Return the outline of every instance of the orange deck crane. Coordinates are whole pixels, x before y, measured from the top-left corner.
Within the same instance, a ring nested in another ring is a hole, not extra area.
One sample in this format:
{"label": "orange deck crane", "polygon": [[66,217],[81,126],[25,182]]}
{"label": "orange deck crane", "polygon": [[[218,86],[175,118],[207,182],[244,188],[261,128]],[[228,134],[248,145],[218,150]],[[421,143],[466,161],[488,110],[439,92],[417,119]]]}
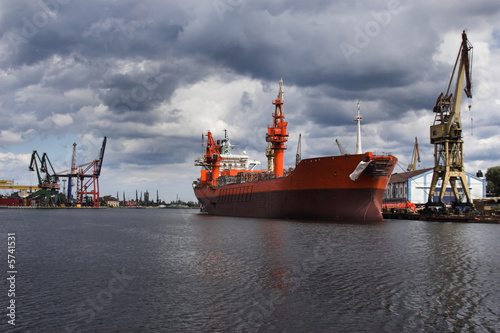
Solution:
{"label": "orange deck crane", "polygon": [[204,162],[210,166],[211,172],[205,176],[208,176],[204,181],[211,182],[212,186],[217,186],[217,178],[219,177],[220,169],[220,163],[222,160],[220,153],[220,147],[214,139],[211,132],[208,130],[207,138],[207,142],[206,151],[204,159]]}

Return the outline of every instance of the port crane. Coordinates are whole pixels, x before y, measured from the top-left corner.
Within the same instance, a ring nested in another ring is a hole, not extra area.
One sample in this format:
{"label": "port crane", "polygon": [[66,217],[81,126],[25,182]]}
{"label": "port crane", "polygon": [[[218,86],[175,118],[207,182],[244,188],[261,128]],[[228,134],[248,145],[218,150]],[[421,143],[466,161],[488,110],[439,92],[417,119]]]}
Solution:
{"label": "port crane", "polygon": [[77,171],[77,205],[89,204],[92,197],[92,207],[99,207],[99,177],[101,172],[104,154],[107,141],[107,137],[105,135],[98,158],[88,163],[76,167]]}
{"label": "port crane", "polygon": [[47,154],[45,152],[41,158],[35,149],[32,154],[31,161],[29,167],[29,171],[36,171],[40,190],[35,192],[30,195],[30,197],[45,196],[49,205],[59,203],[59,192],[60,186],[58,182],[59,180],[58,175],[57,175]]}
{"label": "port crane", "polygon": [[73,199],[72,188],[74,186],[73,179],[77,180],[76,185],[77,187],[75,200],[77,205],[91,205],[95,207],[99,207],[99,178],[101,171],[105,148],[107,141],[107,137],[104,137],[101,149],[98,158],[78,166],[76,164],[76,148],[77,144],[73,142],[73,150],[71,166],[69,170],[65,170],[58,173],[56,177],[63,178],[68,178],[68,192],[67,197],[70,204],[71,204]]}
{"label": "port crane", "polygon": [[[462,88],[468,98],[472,98],[471,88],[472,50],[472,45],[468,40],[464,29],[462,36],[462,41],[460,47],[446,93],[440,94],[433,109],[435,116],[434,122],[430,129],[430,143],[434,145],[434,170],[427,202],[426,207],[438,206],[444,208],[446,207],[443,199],[448,183],[450,183],[453,193],[455,199],[454,206],[464,206],[473,207],[464,168],[464,161],[462,131],[461,116],[460,110],[462,101]],[[433,201],[434,194],[439,180],[442,180],[437,202]],[[457,185],[457,181],[461,182],[461,187],[466,200],[465,204],[462,202]],[[456,72],[456,82],[454,94],[450,93],[450,89],[455,75]]]}
{"label": "port crane", "polygon": [[77,174],[76,161],[76,148],[77,144],[73,143],[72,163],[68,179],[68,183],[67,198],[70,203],[72,199],[72,188],[74,184],[73,180],[76,176]]}
{"label": "port crane", "polygon": [[416,136],[415,138],[415,142],[411,160],[410,163],[407,168],[407,171],[416,171],[417,169],[417,162],[421,162],[419,150],[418,140]]}

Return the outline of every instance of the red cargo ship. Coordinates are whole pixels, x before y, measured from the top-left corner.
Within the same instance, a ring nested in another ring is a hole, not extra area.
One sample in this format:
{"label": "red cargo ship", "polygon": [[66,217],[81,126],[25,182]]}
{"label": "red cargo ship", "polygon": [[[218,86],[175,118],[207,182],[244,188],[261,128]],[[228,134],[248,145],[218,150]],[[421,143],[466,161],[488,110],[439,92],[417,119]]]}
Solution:
{"label": "red cargo ship", "polygon": [[[208,131],[205,155],[196,161],[196,165],[202,166],[201,177],[193,183],[194,193],[208,214],[218,215],[269,218],[377,221],[383,219],[381,211],[385,189],[398,159],[391,155],[377,156],[370,152],[313,158],[298,160],[294,170],[285,171],[283,167],[283,155],[288,137],[287,124],[284,120],[283,105],[283,88],[281,79],[278,97],[273,103],[275,107],[273,126],[269,127],[266,139],[268,146],[266,153],[268,160],[268,171],[253,171],[258,162],[251,163],[245,155],[231,155],[227,133],[225,140],[216,142]],[[358,113],[358,125],[361,118]]]}

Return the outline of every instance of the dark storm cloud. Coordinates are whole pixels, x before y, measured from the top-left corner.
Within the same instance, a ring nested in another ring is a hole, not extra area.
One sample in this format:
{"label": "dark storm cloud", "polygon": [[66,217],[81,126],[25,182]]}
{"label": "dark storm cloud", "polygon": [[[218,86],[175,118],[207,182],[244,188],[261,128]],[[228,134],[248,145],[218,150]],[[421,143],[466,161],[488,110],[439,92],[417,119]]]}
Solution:
{"label": "dark storm cloud", "polygon": [[[72,87],[79,84],[75,81],[82,77],[80,86],[91,86],[106,105],[116,112],[149,111],[170,98],[177,87],[197,81],[212,72],[208,68],[220,67],[261,80],[274,82],[279,76],[285,76],[288,84],[300,87],[338,88],[337,98],[351,99],[355,94],[364,95],[375,87],[380,90],[406,86],[422,78],[423,72],[414,70],[428,64],[439,40],[429,29],[413,31],[404,39],[400,39],[400,26],[410,14],[408,1],[401,1],[391,15],[386,2],[350,6],[342,2],[314,1],[306,4],[297,1],[257,2],[245,1],[235,2],[222,13],[209,3],[192,3],[184,9],[196,9],[194,16],[180,9],[181,5],[151,1],[140,4],[133,2],[112,3],[97,1],[83,3],[70,1],[57,7],[32,6],[19,12],[21,6],[13,4],[5,8],[20,17],[18,21],[10,20],[3,31],[24,35],[32,25],[32,32],[11,56],[3,60],[3,65],[16,66],[36,64],[53,56],[72,57],[81,63],[79,68],[65,69],[65,75],[46,83]],[[384,22],[379,23],[379,32],[362,47],[356,44],[357,28],[364,29],[367,24],[377,22],[375,18],[380,16]],[[162,63],[154,74],[138,68],[137,64],[144,60]],[[351,44],[358,49],[348,64],[340,46],[342,42]],[[135,68],[123,73],[117,68],[119,61],[130,61]],[[47,20],[37,25],[36,13],[46,14]],[[420,46],[417,57],[409,44]],[[351,13],[359,14],[349,21],[344,17]],[[388,47],[378,47],[382,43]]]}
{"label": "dark storm cloud", "polygon": [[[285,77],[285,111],[292,130],[308,125],[313,138],[325,135],[313,130],[352,125],[356,109],[355,100],[362,100],[363,124],[376,124],[399,119],[412,110],[431,110],[438,95],[446,85],[452,65],[434,61],[446,32],[477,24],[479,17],[490,17],[499,11],[499,4],[489,1],[471,2],[395,1],[266,1],[262,0],[166,1],[98,1],[45,0],[41,1],[1,1],[0,21],[2,84],[1,114],[33,115],[24,121],[3,117],[1,128],[22,132],[69,131],[81,136],[88,132],[107,133],[115,140],[152,139],[137,155],[124,157],[129,163],[174,163],[187,157],[177,151],[199,151],[198,133],[192,133],[189,128],[184,131],[186,137],[195,136],[195,143],[171,134],[147,130],[155,125],[182,123],[184,110],[178,105],[168,105],[177,91],[218,75],[225,85],[240,77],[256,79],[269,98],[264,103],[244,87],[236,96],[236,116],[245,115],[245,122],[234,135],[246,149],[262,150],[268,117],[273,107],[268,101],[276,97],[278,79]],[[58,129],[50,118],[54,114],[72,115],[73,123]],[[105,111],[93,114],[92,110],[103,105],[107,107]],[[294,95],[288,95],[288,87],[294,87]]]}
{"label": "dark storm cloud", "polygon": [[127,163],[139,165],[149,165],[172,164],[185,162],[187,157],[191,154],[200,150],[200,143],[199,139],[194,137],[190,138],[175,136],[171,136],[167,137],[155,137],[154,140],[148,140],[140,143],[141,150],[133,154],[127,154],[120,157],[121,163]]}
{"label": "dark storm cloud", "polygon": [[148,59],[165,56],[164,52],[173,46],[182,26],[172,21],[181,17],[168,17],[173,12],[180,12],[171,9],[175,4],[166,4],[162,2],[146,1],[139,3],[135,1],[121,1],[117,3],[106,1],[78,1],[43,0],[39,1],[10,1],[2,5],[2,18],[10,18],[2,21],[2,37],[9,57],[2,59],[2,67],[13,66],[30,65],[57,54],[63,56],[73,52],[97,61],[107,58],[130,58],[143,57]]}
{"label": "dark storm cloud", "polygon": [[[194,23],[187,26],[180,35],[181,48],[189,52],[195,50],[204,54],[215,62],[231,68],[237,72],[258,78],[272,81],[285,74],[289,83],[299,86],[316,86],[322,84],[351,89],[364,90],[370,87],[369,82],[374,81],[374,85],[392,87],[407,84],[413,80],[413,67],[431,58],[432,52],[425,54],[421,47],[419,51],[420,57],[400,57],[413,52],[408,46],[422,43],[430,52],[439,42],[436,32],[429,34],[431,28],[414,32],[404,39],[398,39],[399,45],[394,45],[394,38],[400,34],[400,24],[408,18],[409,10],[404,11],[401,3],[400,18],[393,14],[393,19],[387,19],[387,27],[378,26],[377,36],[370,38],[363,32],[366,37],[363,45],[356,44],[357,27],[376,22],[368,13],[377,10],[388,12],[388,10],[369,4],[359,8],[359,18],[353,17],[348,22],[342,17],[346,12],[338,10],[347,8],[344,3],[331,3],[327,6],[323,1],[316,7],[315,2],[299,8],[295,2],[280,2],[280,6],[259,2],[245,2],[242,12],[229,13],[222,21],[215,17],[203,20],[203,26]],[[349,65],[340,48],[343,41],[351,44],[358,49]],[[412,31],[405,27],[405,32]]]}

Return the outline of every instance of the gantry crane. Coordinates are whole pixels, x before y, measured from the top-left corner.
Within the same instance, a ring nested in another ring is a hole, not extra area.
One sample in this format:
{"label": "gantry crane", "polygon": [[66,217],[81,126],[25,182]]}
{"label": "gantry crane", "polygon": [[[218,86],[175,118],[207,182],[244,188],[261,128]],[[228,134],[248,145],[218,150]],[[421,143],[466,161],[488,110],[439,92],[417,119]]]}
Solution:
{"label": "gantry crane", "polygon": [[[462,36],[462,41],[448,86],[446,93],[440,93],[433,111],[435,114],[434,124],[430,127],[430,141],[434,146],[434,171],[427,202],[425,207],[437,206],[446,207],[443,199],[448,183],[450,183],[455,199],[454,206],[466,206],[473,207],[464,168],[464,161],[461,116],[460,110],[462,101],[462,88],[468,98],[472,98],[471,90],[472,46],[468,40],[464,29]],[[437,203],[433,201],[434,193],[439,180],[442,180]],[[465,204],[462,202],[456,181],[460,181],[462,190],[466,200]],[[450,94],[450,88],[454,78],[455,72],[457,72],[455,90],[454,94]]]}
{"label": "gantry crane", "polygon": [[274,172],[275,176],[279,177],[283,176],[284,171],[283,169],[284,151],[288,148],[284,145],[288,140],[287,124],[284,120],[285,118],[283,110],[283,103],[284,105],[283,97],[284,93],[283,88],[283,80],[281,77],[279,85],[279,92],[276,100],[272,102],[275,107],[275,111],[273,115],[273,126],[269,127],[266,137],[267,142],[271,143],[271,147],[274,157]]}
{"label": "gantry crane", "polygon": [[105,149],[107,141],[107,137],[104,137],[101,149],[98,158],[88,163],[75,167],[78,169],[77,176],[77,204],[81,205],[84,204],[89,204],[91,194],[92,198],[92,205],[95,207],[99,207],[99,178],[101,171]]}
{"label": "gantry crane", "polygon": [[8,190],[6,189],[13,190],[27,190],[34,191],[39,190],[41,189],[37,186],[27,185],[16,185],[14,184],[14,180],[0,180],[0,189],[3,189]]}

